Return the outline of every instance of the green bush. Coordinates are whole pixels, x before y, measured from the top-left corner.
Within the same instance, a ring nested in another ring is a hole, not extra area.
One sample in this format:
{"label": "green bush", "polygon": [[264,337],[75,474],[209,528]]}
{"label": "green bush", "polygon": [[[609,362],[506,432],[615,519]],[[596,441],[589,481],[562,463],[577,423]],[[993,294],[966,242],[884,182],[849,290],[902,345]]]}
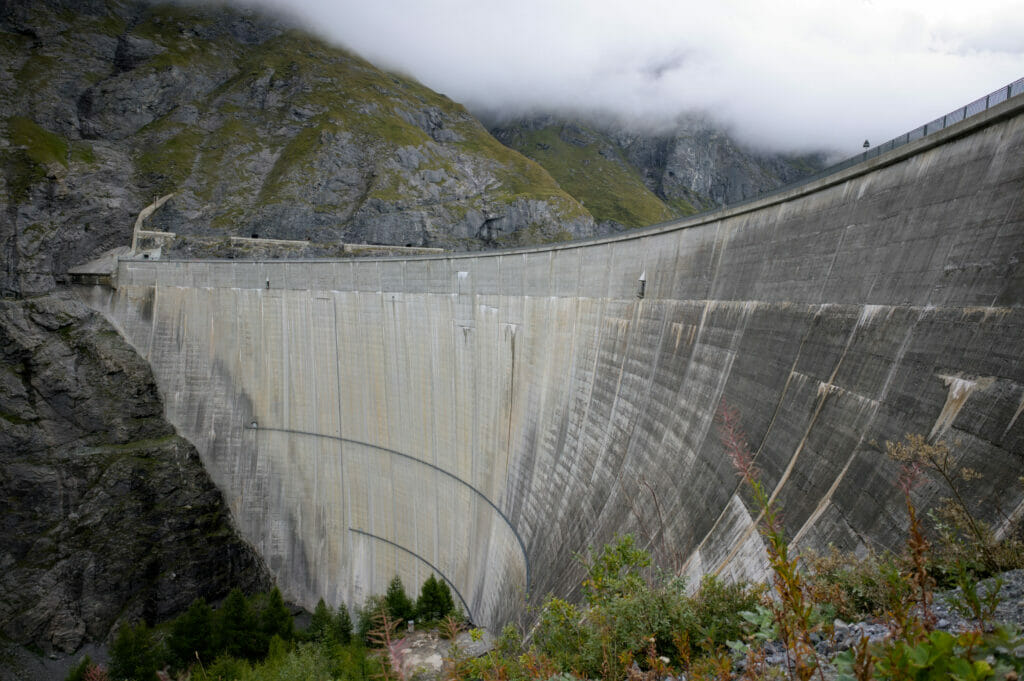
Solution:
{"label": "green bush", "polygon": [[83,681],[88,670],[93,664],[91,659],[87,654],[79,663],[71,668],[65,678],[65,681]]}
{"label": "green bush", "polygon": [[731,641],[740,640],[744,633],[746,620],[741,613],[754,611],[764,596],[765,590],[762,586],[745,583],[726,583],[711,575],[707,575],[702,579],[700,588],[691,601],[693,618],[692,622],[687,622],[685,617],[680,618],[683,628],[688,627],[689,638],[697,650],[707,654],[719,652]]}
{"label": "green bush", "polygon": [[206,668],[200,667],[193,668],[193,676],[199,681],[238,681],[247,677],[251,670],[250,665],[245,661],[226,655],[222,655]]}
{"label": "green bush", "polygon": [[870,554],[860,560],[840,552],[833,547],[828,554],[821,555],[809,553],[804,557],[808,570],[808,586],[811,596],[818,604],[831,608],[835,616],[850,621],[869,616],[882,616],[892,609],[894,601],[909,598],[910,584],[901,576],[901,560],[890,554]]}
{"label": "green bush", "polygon": [[999,627],[993,632],[983,634],[977,631],[954,634],[942,631],[931,631],[926,638],[916,641],[903,638],[894,638],[856,650],[851,649],[837,656],[838,681],[853,681],[864,678],[898,681],[906,680],[927,681],[953,679],[957,681],[979,681],[983,679],[1018,679],[1024,671],[1024,657],[1014,653],[1024,648],[1024,637],[1014,630]]}

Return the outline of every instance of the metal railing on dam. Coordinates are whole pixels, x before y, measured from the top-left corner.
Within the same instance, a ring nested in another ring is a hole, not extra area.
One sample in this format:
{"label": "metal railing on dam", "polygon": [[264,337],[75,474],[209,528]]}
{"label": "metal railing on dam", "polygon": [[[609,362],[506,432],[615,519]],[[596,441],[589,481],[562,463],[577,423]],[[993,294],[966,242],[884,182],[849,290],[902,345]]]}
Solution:
{"label": "metal railing on dam", "polygon": [[744,205],[768,196],[785,192],[815,181],[877,157],[884,153],[898,148],[953,125],[1002,103],[1015,96],[1024,94],[1024,78],[1020,78],[988,94],[914,129],[829,166],[818,172],[782,186],[764,194],[731,204],[729,207]]}
{"label": "metal railing on dam", "polygon": [[[194,443],[247,538],[257,547],[289,597],[311,606],[318,598],[357,605],[399,573],[407,586],[418,585],[431,569],[451,580],[480,625],[499,626],[548,594],[572,595],[582,573],[571,557],[627,531],[635,533],[663,564],[693,579],[712,571],[728,577],[758,577],[764,568],[763,546],[713,424],[722,400],[739,409],[766,487],[783,506],[787,533],[798,546],[868,549],[900,545],[907,515],[895,483],[898,467],[876,445],[914,433],[956,441],[959,463],[981,473],[964,491],[998,533],[1024,518],[1024,490],[1013,483],[1024,471],[1024,100],[1015,96],[961,122],[797,189],[690,221],[601,240],[511,251],[359,261],[272,262],[120,261],[117,288],[82,287],[81,296],[105,314],[151,364],[170,421]],[[925,484],[914,491],[923,510],[939,503],[938,486]],[[268,426],[254,446],[249,423]],[[644,298],[637,297],[639,276],[645,275]]]}

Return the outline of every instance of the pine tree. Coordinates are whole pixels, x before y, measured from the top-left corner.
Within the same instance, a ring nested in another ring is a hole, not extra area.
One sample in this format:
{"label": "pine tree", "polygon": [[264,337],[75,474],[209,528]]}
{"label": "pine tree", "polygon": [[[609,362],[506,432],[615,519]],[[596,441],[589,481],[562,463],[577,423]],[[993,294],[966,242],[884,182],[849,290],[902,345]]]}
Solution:
{"label": "pine tree", "polygon": [[454,604],[449,587],[443,580],[438,580],[432,573],[421,587],[421,592],[416,604],[416,617],[423,621],[434,621],[439,620],[454,611]]}
{"label": "pine tree", "polygon": [[441,619],[456,612],[456,610],[451,591],[448,584],[443,580],[437,580],[438,588],[438,599],[441,606]]}
{"label": "pine tree", "polygon": [[235,588],[229,594],[217,612],[215,637],[218,650],[234,657],[254,659],[263,655],[266,649],[266,639],[260,635],[256,616],[246,598],[239,589]]}
{"label": "pine tree", "polygon": [[399,622],[410,619],[414,613],[414,607],[412,602],[406,593],[400,577],[396,575],[390,582],[385,598],[385,606],[390,618],[396,622]]}
{"label": "pine tree", "polygon": [[364,643],[369,644],[371,643],[369,636],[371,632],[376,627],[379,614],[386,611],[385,601],[379,594],[375,594],[368,597],[366,601],[358,612],[358,636]]}
{"label": "pine tree", "polygon": [[336,637],[333,630],[334,629],[333,616],[330,609],[321,597],[318,602],[311,617],[310,623],[306,631],[307,637],[313,640],[322,642]]}
{"label": "pine tree", "polygon": [[263,634],[268,640],[276,635],[286,641],[292,638],[294,626],[292,616],[285,605],[279,589],[275,586],[271,591],[268,597],[267,602],[260,614],[260,628]]}
{"label": "pine tree", "polygon": [[339,604],[337,612],[334,619],[334,633],[338,642],[343,645],[347,645],[351,642],[353,626],[349,612],[344,602]]}
{"label": "pine tree", "polygon": [[110,657],[110,677],[114,680],[149,681],[153,680],[163,661],[163,651],[144,621],[134,626],[122,626],[119,630],[116,638],[109,651]]}
{"label": "pine tree", "polygon": [[174,620],[168,646],[172,663],[178,668],[184,670],[189,668],[198,658],[205,663],[211,662],[214,656],[213,635],[213,612],[203,598],[194,600],[186,612]]}

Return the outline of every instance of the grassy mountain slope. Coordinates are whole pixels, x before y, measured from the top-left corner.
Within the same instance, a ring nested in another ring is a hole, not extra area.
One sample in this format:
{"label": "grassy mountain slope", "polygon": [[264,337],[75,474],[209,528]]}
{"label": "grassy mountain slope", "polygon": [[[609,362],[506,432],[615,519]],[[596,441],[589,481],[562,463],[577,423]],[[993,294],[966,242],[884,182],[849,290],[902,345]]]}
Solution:
{"label": "grassy mountain slope", "polygon": [[680,116],[674,128],[658,133],[645,132],[625,122],[592,122],[542,115],[492,126],[492,133],[505,144],[540,163],[601,222],[613,222],[623,227],[643,226],[750,198],[811,174],[825,166],[824,154],[788,155],[747,148],[737,142],[712,121],[698,115]]}
{"label": "grassy mountain slope", "polygon": [[257,13],[227,8],[102,0],[84,5],[50,0],[44,3],[12,2],[0,11],[0,208],[14,229],[0,237],[7,268],[3,287],[9,291],[43,291],[53,286],[54,275],[115,245],[126,244],[137,212],[167,192],[176,195],[151,218],[153,227],[185,234],[264,236],[333,244],[342,241],[470,249],[561,240],[594,234],[593,217],[538,164],[500,144],[464,107],[410,79],[378,69],[363,59]]}
{"label": "grassy mountain slope", "polygon": [[627,227],[637,227],[664,221],[693,211],[692,206],[684,205],[675,210],[646,187],[641,176],[618,147],[604,134],[592,127],[577,122],[561,123],[553,121],[541,126],[527,125],[496,130],[496,135],[503,143],[538,162],[556,178],[560,185],[580,201],[599,222],[612,221]]}

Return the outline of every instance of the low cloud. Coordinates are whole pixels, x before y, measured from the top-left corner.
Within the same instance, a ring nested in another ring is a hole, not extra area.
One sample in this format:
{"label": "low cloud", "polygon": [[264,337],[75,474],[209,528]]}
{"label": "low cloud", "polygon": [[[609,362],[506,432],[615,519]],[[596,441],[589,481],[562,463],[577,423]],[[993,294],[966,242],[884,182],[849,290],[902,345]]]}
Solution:
{"label": "low cloud", "polygon": [[651,127],[666,126],[682,112],[701,111],[729,126],[743,141],[763,147],[788,150],[831,149],[846,153],[857,151],[865,138],[878,144],[943,114],[1024,75],[1024,15],[1017,0],[993,0],[973,3],[908,0],[803,0],[796,2],[635,0],[629,4],[604,0],[521,0],[512,4],[483,0],[392,0],[375,4],[348,0],[292,0],[286,6],[274,0],[251,1],[291,13],[325,39],[352,49],[380,66],[405,72],[487,117],[510,118],[539,110],[612,115]]}

